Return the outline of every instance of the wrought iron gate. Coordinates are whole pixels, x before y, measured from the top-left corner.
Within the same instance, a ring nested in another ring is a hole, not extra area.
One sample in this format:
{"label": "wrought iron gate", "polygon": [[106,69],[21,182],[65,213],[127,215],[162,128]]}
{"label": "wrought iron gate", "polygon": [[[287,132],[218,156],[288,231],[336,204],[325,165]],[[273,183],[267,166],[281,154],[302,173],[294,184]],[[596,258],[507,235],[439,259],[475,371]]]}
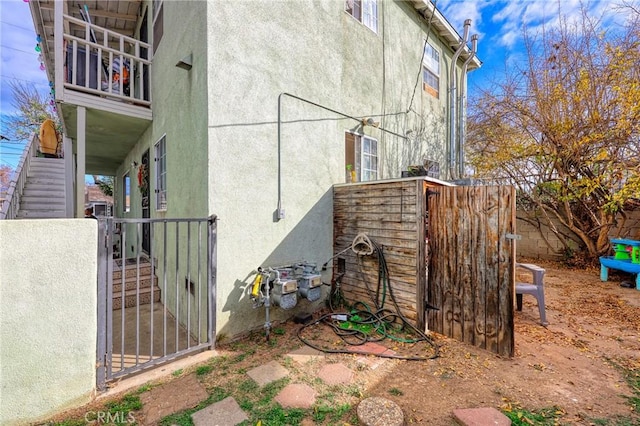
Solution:
{"label": "wrought iron gate", "polygon": [[[97,388],[104,391],[107,382],[203,349],[213,348],[215,344],[216,278],[216,245],[217,217],[190,219],[129,219],[111,218],[99,220],[98,276],[97,284],[98,310]],[[144,230],[148,228],[151,257],[143,248]]]}

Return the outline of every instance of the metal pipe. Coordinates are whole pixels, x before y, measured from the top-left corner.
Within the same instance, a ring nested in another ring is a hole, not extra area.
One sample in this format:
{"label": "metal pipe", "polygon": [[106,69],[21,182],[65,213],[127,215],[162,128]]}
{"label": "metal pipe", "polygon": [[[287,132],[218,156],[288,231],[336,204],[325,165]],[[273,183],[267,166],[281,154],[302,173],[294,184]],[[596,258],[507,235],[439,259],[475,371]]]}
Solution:
{"label": "metal pipe", "polygon": [[463,37],[456,51],[455,52],[450,65],[449,86],[450,119],[449,130],[449,167],[451,178],[454,178],[455,170],[455,161],[456,155],[455,151],[456,147],[456,105],[457,101],[456,88],[456,66],[458,58],[466,46],[471,20],[467,18],[464,23]]}
{"label": "metal pipe", "polygon": [[467,100],[466,85],[468,66],[475,56],[477,51],[478,34],[474,34],[471,38],[471,52],[469,56],[465,61],[462,68],[460,77],[459,90],[458,131],[457,151],[458,157],[458,177],[463,178],[465,174],[464,171],[464,149],[466,134],[466,106]]}

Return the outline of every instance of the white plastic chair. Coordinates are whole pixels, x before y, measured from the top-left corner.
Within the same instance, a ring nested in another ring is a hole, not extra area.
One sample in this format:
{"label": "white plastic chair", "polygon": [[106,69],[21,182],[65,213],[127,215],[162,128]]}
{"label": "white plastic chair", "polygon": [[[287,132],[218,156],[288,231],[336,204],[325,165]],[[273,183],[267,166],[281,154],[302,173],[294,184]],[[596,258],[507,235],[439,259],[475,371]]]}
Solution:
{"label": "white plastic chair", "polygon": [[515,284],[517,307],[518,312],[522,310],[522,298],[523,294],[532,294],[537,300],[541,323],[544,327],[548,325],[546,318],[544,291],[544,279],[545,269],[533,264],[516,263],[516,267],[525,269],[532,274],[533,279],[533,283],[526,283],[516,282]]}

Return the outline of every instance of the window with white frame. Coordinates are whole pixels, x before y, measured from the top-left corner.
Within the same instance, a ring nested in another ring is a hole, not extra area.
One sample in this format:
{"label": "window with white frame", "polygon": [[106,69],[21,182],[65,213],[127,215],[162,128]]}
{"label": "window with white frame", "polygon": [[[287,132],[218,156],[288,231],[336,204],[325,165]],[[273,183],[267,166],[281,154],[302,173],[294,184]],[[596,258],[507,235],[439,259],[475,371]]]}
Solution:
{"label": "window with white frame", "polygon": [[440,70],[440,53],[430,44],[426,42],[423,61],[423,89],[428,93],[437,98],[439,98]]}
{"label": "window with white frame", "polygon": [[156,186],[155,190],[156,200],[156,210],[167,210],[167,178],[166,149],[166,135],[163,136],[155,145],[155,182]]}
{"label": "window with white frame", "polygon": [[345,0],[345,11],[369,28],[373,31],[377,33],[377,0]]}
{"label": "window with white frame", "polygon": [[348,182],[370,181],[378,179],[378,140],[367,136],[346,132],[345,135],[345,160],[346,180]]}

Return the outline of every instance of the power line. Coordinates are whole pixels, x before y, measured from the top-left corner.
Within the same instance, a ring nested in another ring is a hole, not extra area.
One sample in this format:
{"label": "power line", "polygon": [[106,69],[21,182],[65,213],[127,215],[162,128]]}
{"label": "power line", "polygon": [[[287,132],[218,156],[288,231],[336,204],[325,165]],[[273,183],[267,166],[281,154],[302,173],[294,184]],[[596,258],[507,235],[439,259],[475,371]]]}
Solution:
{"label": "power line", "polygon": [[37,82],[37,81],[23,79],[12,76],[8,76],[3,74],[0,74],[0,77],[3,77],[9,79],[17,80],[25,82],[37,84],[41,84],[43,85],[48,84],[47,82],[48,80],[46,79],[41,82]]}
{"label": "power line", "polygon": [[29,54],[32,54],[36,56],[40,55],[40,53],[35,52],[31,52],[4,45],[0,45],[0,47],[17,51]]}
{"label": "power line", "polygon": [[0,23],[2,23],[8,25],[28,31],[33,32],[34,32],[34,29],[32,28],[28,28],[17,25],[16,24],[1,20],[0,19]]}

